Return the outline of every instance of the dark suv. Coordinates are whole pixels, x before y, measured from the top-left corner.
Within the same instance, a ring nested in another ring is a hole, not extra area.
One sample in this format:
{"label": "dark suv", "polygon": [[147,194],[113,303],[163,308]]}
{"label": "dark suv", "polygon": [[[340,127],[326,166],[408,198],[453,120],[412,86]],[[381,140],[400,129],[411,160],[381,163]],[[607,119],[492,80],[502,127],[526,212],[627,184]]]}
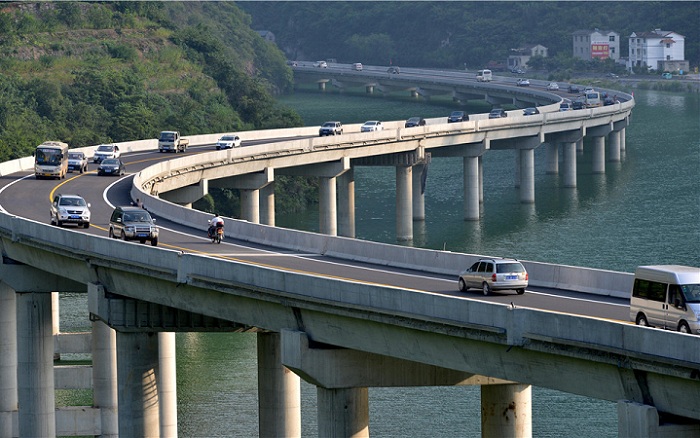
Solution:
{"label": "dark suv", "polygon": [[453,111],[448,118],[448,123],[460,122],[467,121],[469,120],[469,116],[463,111]]}
{"label": "dark suv", "polygon": [[120,238],[126,241],[133,240],[137,240],[143,243],[149,240],[152,246],[157,246],[159,231],[155,224],[155,220],[151,216],[145,209],[133,206],[119,206],[114,209],[110,219],[109,232],[109,238]]}

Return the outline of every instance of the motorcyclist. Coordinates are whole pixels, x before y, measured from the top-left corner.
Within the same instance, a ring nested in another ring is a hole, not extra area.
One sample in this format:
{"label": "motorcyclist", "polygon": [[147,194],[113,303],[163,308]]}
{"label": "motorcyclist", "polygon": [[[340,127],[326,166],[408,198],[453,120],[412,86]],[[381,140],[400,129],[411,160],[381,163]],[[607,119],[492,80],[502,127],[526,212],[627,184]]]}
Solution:
{"label": "motorcyclist", "polygon": [[224,226],[224,220],[217,214],[215,214],[215,215],[209,222],[208,234],[209,238],[212,238],[214,232],[217,227],[219,227],[223,228]]}

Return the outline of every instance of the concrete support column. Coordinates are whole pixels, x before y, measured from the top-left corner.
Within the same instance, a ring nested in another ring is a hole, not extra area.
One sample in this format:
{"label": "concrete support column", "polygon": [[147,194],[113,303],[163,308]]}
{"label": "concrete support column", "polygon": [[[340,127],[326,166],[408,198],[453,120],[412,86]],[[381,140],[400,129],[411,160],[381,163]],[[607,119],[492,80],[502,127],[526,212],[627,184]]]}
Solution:
{"label": "concrete support column", "polygon": [[427,170],[427,166],[424,164],[419,164],[414,166],[413,165],[412,186],[412,196],[413,220],[418,221],[425,221],[425,202],[424,187]]}
{"label": "concrete support column", "polygon": [[584,148],[583,139],[583,137],[576,142],[576,151],[581,152],[583,152]]}
{"label": "concrete support column", "polygon": [[325,438],[338,438],[351,437],[356,438],[369,437],[369,415],[368,388],[325,389],[318,386],[317,393],[318,427],[318,436]]}
{"label": "concrete support column", "polygon": [[158,340],[156,333],[147,333],[117,332],[116,338],[118,359],[117,363],[118,377],[118,417],[119,437],[160,437],[159,404],[157,382],[158,365],[159,361]]}
{"label": "concrete support column", "polygon": [[349,170],[342,174],[337,178],[338,200],[338,235],[346,237],[354,238],[356,234],[355,217],[355,187],[354,172],[351,167]]}
{"label": "concrete support column", "polygon": [[[102,438],[119,438],[118,421],[118,399],[117,376],[116,332],[99,319],[98,321],[92,322],[92,351],[93,373],[93,403],[95,407],[100,409],[101,433]],[[94,287],[92,284],[87,287]]]}
{"label": "concrete support column", "polygon": [[369,85],[365,87],[367,95],[368,94],[373,94],[374,92],[374,86],[370,85]]}
{"label": "concrete support column", "polygon": [[479,203],[483,203],[484,198],[483,183],[483,157],[481,154],[478,158],[478,174],[479,196]]}
{"label": "concrete support column", "polygon": [[563,145],[563,166],[564,170],[563,187],[574,188],[577,186],[577,175],[576,154],[577,142],[565,142]]}
{"label": "concrete support column", "polygon": [[520,178],[521,180],[521,155],[517,149],[514,157],[515,161],[514,168],[514,186],[515,188],[519,188],[521,183]]}
{"label": "concrete support column", "polygon": [[281,356],[281,333],[261,333],[257,333],[258,376],[259,437],[301,437],[301,410],[300,377],[282,365]]}
{"label": "concrete support column", "polygon": [[397,241],[409,241],[413,240],[413,221],[412,217],[413,213],[412,202],[412,166],[402,166],[396,166],[396,215]]}
{"label": "concrete support column", "polygon": [[534,166],[534,149],[520,149],[519,153],[520,159],[520,201],[523,203],[535,203],[535,189]]}
{"label": "concrete support column", "polygon": [[479,157],[472,157],[468,156],[463,158],[463,180],[464,202],[464,220],[479,220],[480,191],[479,176]]}
{"label": "concrete support column", "polygon": [[273,182],[260,189],[260,219],[261,223],[266,225],[275,226],[275,196],[274,192],[275,186],[274,182]]}
{"label": "concrete support column", "polygon": [[413,90],[411,90],[410,94],[412,99],[413,98],[419,98],[420,96],[418,92],[419,91]]}
{"label": "concrete support column", "polygon": [[593,142],[592,173],[605,173],[605,137],[601,136],[596,136],[598,137],[593,137]]}
{"label": "concrete support column", "polygon": [[241,218],[249,222],[257,224],[260,223],[260,198],[259,189],[240,189],[241,207]]}
{"label": "concrete support column", "polygon": [[608,161],[615,162],[621,162],[620,135],[620,131],[612,131],[608,136]]}
{"label": "concrete support column", "polygon": [[520,384],[505,384],[501,385],[481,385],[481,431],[482,437],[510,437],[525,438],[532,437],[532,413],[531,386]]}
{"label": "concrete support column", "polygon": [[546,174],[558,174],[559,170],[559,146],[557,142],[551,142],[547,143],[546,150]]}
{"label": "concrete support column", "polygon": [[320,233],[333,236],[337,236],[337,208],[336,185],[336,177],[319,177],[319,227]]}
{"label": "concrete support column", "polygon": [[326,87],[326,83],[324,82],[320,82],[319,81],[318,86],[319,91],[325,91]]}
{"label": "concrete support column", "polygon": [[11,287],[0,281],[0,400],[0,437],[13,437],[13,415],[18,409],[17,366],[17,314],[16,293]]}
{"label": "concrete support column", "polygon": [[52,331],[51,293],[19,293],[17,295],[17,340],[18,352],[17,379],[19,410],[19,433],[21,437],[54,437],[56,433],[54,375],[53,364],[54,343]]}
{"label": "concrete support column", "polygon": [[178,434],[177,423],[177,388],[176,365],[176,340],[174,332],[158,332],[159,369],[157,383],[159,407],[160,425],[160,438],[177,438]]}
{"label": "concrete support column", "polygon": [[620,130],[620,149],[621,151],[625,151],[626,149],[626,129],[624,128]]}

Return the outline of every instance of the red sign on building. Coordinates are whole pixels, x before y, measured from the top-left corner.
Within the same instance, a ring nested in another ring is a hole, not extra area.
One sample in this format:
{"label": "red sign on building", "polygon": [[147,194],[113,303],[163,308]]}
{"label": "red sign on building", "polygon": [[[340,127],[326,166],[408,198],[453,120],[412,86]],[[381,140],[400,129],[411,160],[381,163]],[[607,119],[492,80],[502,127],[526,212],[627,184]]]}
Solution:
{"label": "red sign on building", "polygon": [[591,43],[591,59],[606,59],[610,57],[610,51],[608,43]]}

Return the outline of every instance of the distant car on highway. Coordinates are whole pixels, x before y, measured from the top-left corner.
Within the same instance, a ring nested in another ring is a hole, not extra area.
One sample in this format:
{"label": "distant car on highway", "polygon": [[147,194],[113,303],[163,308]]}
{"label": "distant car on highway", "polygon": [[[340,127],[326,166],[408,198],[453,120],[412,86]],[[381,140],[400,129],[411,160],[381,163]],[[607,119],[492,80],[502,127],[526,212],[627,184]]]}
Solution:
{"label": "distant car on highway", "polygon": [[665,72],[661,74],[662,79],[672,79],[672,74],[669,72]]}
{"label": "distant car on highway", "polygon": [[554,82],[550,82],[547,86],[547,90],[554,91],[558,91],[560,87],[559,87],[558,83]]}
{"label": "distant car on highway", "polygon": [[489,119],[492,119],[503,118],[507,117],[507,113],[504,109],[500,108],[494,108],[489,114]]}
{"label": "distant car on highway", "polygon": [[400,74],[400,68],[396,66],[391,66],[387,69],[387,73],[392,74]]}
{"label": "distant car on highway", "polygon": [[342,123],[338,121],[328,121],[323,124],[319,130],[319,136],[340,135],[343,133]]}
{"label": "distant car on highway", "polygon": [[361,132],[371,132],[382,131],[384,128],[382,123],[383,122],[374,120],[372,121],[368,121],[364,123],[361,127]]}
{"label": "distant car on highway", "polygon": [[520,87],[530,86],[530,82],[528,79],[522,78],[517,80],[516,85]]}
{"label": "distant car on highway", "polygon": [[561,104],[560,102],[559,112],[568,111],[572,110],[572,104],[569,102],[563,102]]}
{"label": "distant car on highway", "polygon": [[578,100],[574,100],[571,104],[571,109],[574,110],[580,110],[585,108],[585,103],[583,100],[577,99]]}
{"label": "distant car on highway", "polygon": [[363,70],[363,66],[362,63],[355,63],[352,65],[352,69],[355,71],[361,71]]}
{"label": "distant car on highway", "polygon": [[460,291],[466,291],[470,288],[477,288],[481,289],[484,295],[490,295],[492,291],[509,290],[514,290],[519,294],[524,294],[525,290],[528,285],[528,274],[524,266],[517,259],[513,259],[491,258],[493,259],[482,259],[476,262],[468,269],[460,273],[458,279],[458,286]]}
{"label": "distant car on highway", "polygon": [[240,147],[241,145],[241,138],[237,135],[232,134],[228,134],[223,136],[217,141],[216,146],[216,150]]}
{"label": "distant car on highway", "polygon": [[105,159],[110,158],[120,158],[120,152],[119,147],[115,144],[102,144],[97,147],[94,153],[93,158],[93,162],[98,163]]}
{"label": "distant car on highway", "polygon": [[121,159],[115,158],[108,159],[104,159],[100,164],[96,173],[101,176],[111,175],[115,175],[120,176],[125,174],[126,170],[125,164],[123,163]]}
{"label": "distant car on highway", "polygon": [[426,120],[421,117],[412,117],[408,119],[407,119],[405,123],[406,128],[419,126],[423,126],[426,124]]}
{"label": "distant car on highway", "polygon": [[450,123],[460,122],[467,121],[469,120],[469,116],[463,111],[453,111],[449,116],[447,121]]}
{"label": "distant car on highway", "polygon": [[89,228],[91,215],[90,209],[90,204],[85,201],[81,196],[75,195],[70,195],[56,194],[50,207],[50,223],[59,227],[69,223],[78,225],[78,227]]}
{"label": "distant car on highway", "polygon": [[327,68],[328,66],[326,61],[317,61],[314,65],[314,67],[321,68]]}
{"label": "distant car on highway", "polygon": [[523,115],[526,116],[535,115],[540,114],[539,110],[535,107],[528,107],[523,110]]}
{"label": "distant car on highway", "polygon": [[77,171],[80,173],[88,172],[88,160],[86,155],[82,152],[74,152],[68,151],[68,172]]}
{"label": "distant car on highway", "polygon": [[567,89],[568,93],[575,94],[579,94],[580,92],[580,88],[576,85],[570,84]]}

